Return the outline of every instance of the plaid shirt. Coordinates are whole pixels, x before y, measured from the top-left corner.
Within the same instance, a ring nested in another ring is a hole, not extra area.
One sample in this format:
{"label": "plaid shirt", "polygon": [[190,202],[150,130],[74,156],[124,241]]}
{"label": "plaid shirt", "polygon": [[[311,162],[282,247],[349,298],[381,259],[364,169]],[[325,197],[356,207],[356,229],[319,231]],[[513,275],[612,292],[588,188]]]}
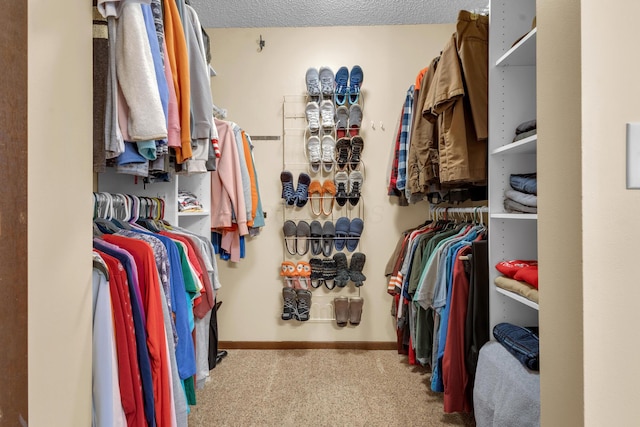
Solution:
{"label": "plaid shirt", "polygon": [[398,171],[396,187],[400,192],[403,192],[406,186],[407,180],[407,162],[409,147],[411,126],[412,122],[414,85],[412,85],[407,92],[402,114],[399,138],[398,161]]}

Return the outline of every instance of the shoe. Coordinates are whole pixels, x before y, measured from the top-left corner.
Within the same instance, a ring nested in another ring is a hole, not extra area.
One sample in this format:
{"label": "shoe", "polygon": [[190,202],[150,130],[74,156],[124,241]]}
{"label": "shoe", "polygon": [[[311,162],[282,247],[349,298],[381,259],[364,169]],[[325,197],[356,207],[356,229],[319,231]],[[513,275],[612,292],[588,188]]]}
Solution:
{"label": "shoe", "polygon": [[281,316],[282,320],[290,320],[296,317],[296,291],[291,288],[286,287],[282,289],[283,303],[283,311]]}
{"label": "shoe", "polygon": [[319,130],[320,124],[320,109],[318,103],[316,101],[307,103],[305,110],[305,113],[309,128],[310,132],[313,134],[317,134]]}
{"label": "shoe", "polygon": [[333,98],[335,87],[335,83],[333,71],[328,67],[321,67],[319,70],[319,77],[322,97],[329,97]]}
{"label": "shoe", "polygon": [[349,113],[349,135],[353,137],[358,135],[361,127],[363,114],[362,115],[362,110],[359,104],[354,104],[350,106]]}
{"label": "shoe", "polygon": [[319,97],[321,94],[321,88],[318,69],[313,68],[309,68],[306,73],[305,81],[306,79],[307,92],[310,97]]}
{"label": "shoe", "polygon": [[[323,193],[323,188],[319,180],[314,180],[310,182],[308,190],[308,198],[312,213],[316,216],[318,216],[322,213]],[[317,206],[317,210],[313,207]]]}
{"label": "shoe", "polygon": [[335,116],[336,116],[336,134],[337,138],[342,138],[346,136],[348,125],[349,115],[349,111],[346,106],[342,105],[337,108]]}
{"label": "shoe", "polygon": [[320,111],[321,121],[322,127],[325,133],[332,131],[335,124],[334,118],[335,114],[335,108],[333,102],[329,100],[323,100],[320,105]]}
{"label": "shoe", "polygon": [[335,228],[334,224],[330,221],[326,221],[323,226],[322,231],[322,252],[325,257],[331,256],[332,251],[334,244],[335,232]]}
{"label": "shoe", "polygon": [[343,66],[336,72],[335,79],[336,88],[335,91],[335,101],[336,105],[344,105],[347,100],[348,88],[349,72],[347,67]]}
{"label": "shoe", "polygon": [[351,150],[349,158],[349,166],[351,170],[355,170],[359,168],[361,159],[361,155],[364,147],[364,142],[362,136],[355,136],[351,139],[350,148]]}
{"label": "shoe", "polygon": [[337,169],[341,171],[345,170],[349,162],[350,152],[351,146],[351,142],[349,138],[344,137],[339,139],[336,144],[336,163]]}
{"label": "shoe", "polygon": [[335,279],[337,272],[336,261],[332,258],[326,258],[322,260],[323,266],[323,280],[326,288],[330,290],[334,289],[335,285]]}
{"label": "shoe", "polygon": [[349,278],[348,264],[347,259],[345,254],[341,252],[337,252],[333,257],[336,263],[336,270],[335,285],[340,288],[346,287],[350,279]]}
{"label": "shoe", "polygon": [[323,169],[326,173],[330,173],[333,169],[334,165],[335,147],[336,143],[333,137],[329,135],[322,136],[322,163]]}
{"label": "shoe", "polygon": [[309,320],[310,316],[311,298],[311,291],[303,289],[296,290],[296,303],[296,316],[297,320],[301,321],[305,321]]}
{"label": "shoe", "polygon": [[298,255],[303,256],[307,254],[309,250],[311,230],[310,232],[310,225],[306,221],[300,220],[296,227],[296,252]]}
{"label": "shoe", "polygon": [[336,189],[336,203],[341,207],[345,205],[347,201],[348,195],[347,191],[348,179],[348,175],[346,171],[341,171],[336,173],[334,178]]}
{"label": "shoe", "polygon": [[300,283],[302,289],[309,289],[309,282],[311,274],[311,268],[309,263],[305,261],[299,261],[296,265],[297,276],[299,277]]}
{"label": "shoe", "polygon": [[364,266],[366,261],[366,257],[364,253],[357,252],[353,254],[350,261],[349,272],[350,279],[356,287],[362,286],[364,281],[366,280],[366,276],[362,272]]}
{"label": "shoe", "polygon": [[310,177],[305,173],[300,173],[299,176],[297,185],[295,195],[296,202],[295,203],[297,207],[303,207],[307,204],[308,198],[308,191],[309,185],[311,181]]}
{"label": "shoe", "polygon": [[[323,191],[322,203],[321,208],[323,214],[327,216],[331,215],[333,211],[333,207],[336,193],[336,189],[335,185],[332,180],[325,180],[322,185]],[[325,205],[326,207],[328,203],[328,207],[325,211]]]}
{"label": "shoe", "polygon": [[364,226],[363,220],[359,218],[354,218],[351,222],[349,226],[349,236],[346,243],[347,250],[350,252],[354,252],[358,245]]}
{"label": "shoe", "polygon": [[220,363],[228,354],[229,353],[225,350],[220,350],[222,351],[218,351],[216,357],[216,365],[220,364]]}
{"label": "shoe", "polygon": [[349,313],[349,301],[347,297],[342,296],[334,298],[334,312],[336,323],[339,327],[343,327],[347,325],[348,321]]}
{"label": "shoe", "polygon": [[315,220],[310,223],[311,251],[312,255],[320,255],[322,252],[322,226],[320,222]]}
{"label": "shoe", "polygon": [[342,251],[346,244],[346,239],[348,238],[349,232],[350,222],[349,218],[345,217],[341,217],[336,221],[335,228],[335,247],[336,251]]}
{"label": "shoe", "polygon": [[321,287],[324,281],[323,278],[323,264],[322,259],[318,258],[310,258],[309,263],[311,272],[310,275],[310,285],[314,288]]}
{"label": "shoe", "polygon": [[287,252],[291,255],[295,255],[297,250],[296,245],[296,231],[297,227],[294,221],[288,220],[283,223],[283,230],[285,245]]}
{"label": "shoe", "polygon": [[360,297],[350,297],[349,300],[349,323],[354,326],[360,324],[363,306],[364,300]]}
{"label": "shoe", "polygon": [[295,204],[295,191],[293,185],[293,177],[290,171],[282,171],[280,177],[281,182],[282,186],[282,193],[281,197],[286,201],[287,205],[291,205]]}
{"label": "shoe", "polygon": [[319,172],[321,163],[321,144],[319,136],[311,136],[307,142],[307,149],[311,172],[315,174]]}
{"label": "shoe", "polygon": [[352,206],[356,206],[360,199],[361,195],[361,191],[363,180],[363,176],[361,172],[357,170],[353,170],[349,175],[349,189],[348,198],[349,202]]}
{"label": "shoe", "polygon": [[363,71],[360,66],[356,65],[351,69],[350,76],[350,82],[348,92],[348,98],[350,104],[354,104],[358,103],[360,94],[360,90],[363,80]]}

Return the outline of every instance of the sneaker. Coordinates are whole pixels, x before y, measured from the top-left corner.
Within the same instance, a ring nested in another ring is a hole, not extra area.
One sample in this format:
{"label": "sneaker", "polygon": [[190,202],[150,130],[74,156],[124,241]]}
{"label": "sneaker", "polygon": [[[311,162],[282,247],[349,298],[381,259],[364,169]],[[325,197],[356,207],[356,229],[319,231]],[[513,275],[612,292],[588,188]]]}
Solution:
{"label": "sneaker", "polygon": [[282,190],[281,197],[286,201],[287,205],[293,205],[295,202],[295,191],[293,185],[293,177],[291,172],[285,170],[281,172],[280,178],[282,186]]}
{"label": "sneaker", "polygon": [[295,203],[297,207],[303,207],[307,204],[308,198],[308,193],[309,185],[311,181],[310,177],[305,173],[300,173],[299,176],[295,194],[296,201]]}
{"label": "sneaker", "polygon": [[319,172],[322,158],[321,155],[321,144],[319,136],[312,136],[308,139],[307,144],[308,157],[310,164],[310,169],[313,174]]}
{"label": "sneaker", "polygon": [[354,104],[358,103],[360,94],[360,90],[363,80],[363,71],[360,66],[356,65],[351,69],[350,75],[350,81],[348,93],[349,103]]}
{"label": "sneaker", "polygon": [[322,163],[324,171],[328,173],[332,171],[334,165],[335,147],[336,143],[332,136],[328,135],[324,135],[322,139]]}
{"label": "sneaker", "polygon": [[283,305],[282,320],[290,320],[296,317],[296,291],[291,288],[285,287],[282,291],[283,301]]}
{"label": "sneaker", "polygon": [[335,125],[334,118],[335,114],[335,110],[333,102],[329,100],[323,100],[320,105],[320,112],[323,130],[327,131],[331,131]]}
{"label": "sneaker", "polygon": [[349,113],[349,132],[350,136],[354,136],[358,135],[362,122],[362,110],[359,104],[354,104],[350,106]]}
{"label": "sneaker", "polygon": [[349,165],[351,170],[357,170],[359,167],[361,158],[361,154],[363,150],[364,146],[364,142],[362,136],[354,136],[351,140],[350,149],[351,147],[351,152],[349,158]]}
{"label": "sneaker", "polygon": [[312,293],[308,290],[300,289],[296,291],[296,300],[297,304],[296,311],[296,316],[297,320],[301,321],[305,321],[309,320],[310,316],[311,299]]}
{"label": "sneaker", "polygon": [[320,82],[321,92],[324,97],[333,97],[334,92],[335,88],[335,83],[333,71],[328,67],[321,67],[319,70],[319,78]]}
{"label": "sneaker", "polygon": [[336,144],[336,163],[337,169],[341,171],[345,170],[349,161],[351,143],[349,138],[340,138]]}
{"label": "sneaker", "polygon": [[305,77],[306,82],[308,95],[311,97],[319,97],[321,93],[321,88],[320,84],[319,73],[317,69],[313,68],[309,68],[306,73],[306,79]]}
{"label": "sneaker", "polygon": [[308,102],[305,109],[306,117],[308,124],[310,132],[314,134],[318,133],[320,124],[320,110],[317,102]]}
{"label": "sneaker", "polygon": [[336,202],[339,206],[343,206],[346,204],[348,196],[347,187],[349,181],[349,177],[346,171],[341,171],[336,173],[334,178],[336,189],[336,196],[335,198]]}
{"label": "sneaker", "polygon": [[336,111],[336,134],[337,138],[341,138],[346,136],[348,126],[349,114],[349,109],[345,106],[339,106]]}
{"label": "sneaker", "polygon": [[347,102],[348,87],[349,73],[348,68],[343,66],[337,72],[335,76],[336,89],[335,92],[335,101],[336,105],[343,105]]}
{"label": "sneaker", "polygon": [[361,190],[363,182],[363,176],[361,172],[357,170],[353,170],[349,175],[349,189],[348,198],[349,202],[352,206],[356,206],[361,196]]}

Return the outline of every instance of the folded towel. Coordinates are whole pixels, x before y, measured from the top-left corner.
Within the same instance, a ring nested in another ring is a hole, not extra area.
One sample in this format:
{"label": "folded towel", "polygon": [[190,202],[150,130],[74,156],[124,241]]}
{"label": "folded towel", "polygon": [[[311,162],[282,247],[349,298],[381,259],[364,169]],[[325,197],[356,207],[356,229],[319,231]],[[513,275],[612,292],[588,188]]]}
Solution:
{"label": "folded towel", "polygon": [[537,207],[537,195],[529,194],[515,190],[509,189],[505,191],[505,197],[523,205],[533,207]]}
{"label": "folded towel", "polygon": [[513,213],[537,213],[537,207],[532,207],[524,205],[513,200],[505,197],[504,203],[504,207],[506,212]]}
{"label": "folded towel", "polygon": [[533,130],[537,128],[537,120],[533,119],[535,120],[532,120],[526,121],[520,124],[516,129],[515,134],[519,134]]}

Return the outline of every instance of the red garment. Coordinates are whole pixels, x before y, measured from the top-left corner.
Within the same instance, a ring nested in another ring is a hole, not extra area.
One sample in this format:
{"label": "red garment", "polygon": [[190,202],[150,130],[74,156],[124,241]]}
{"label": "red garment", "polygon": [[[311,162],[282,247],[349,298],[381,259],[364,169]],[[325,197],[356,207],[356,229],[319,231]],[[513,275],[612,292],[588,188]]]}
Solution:
{"label": "red garment", "polygon": [[509,261],[503,261],[496,264],[496,269],[503,274],[508,277],[516,280],[523,281],[538,289],[538,264],[537,260],[511,260]]}
{"label": "red garment", "polygon": [[142,389],[142,384],[138,362],[137,349],[127,276],[122,264],[115,258],[94,249],[104,260],[109,270],[109,287],[115,331],[115,336],[118,365],[118,374],[121,400],[128,426],[146,426]]}
{"label": "red garment", "polygon": [[458,257],[471,253],[471,246],[461,248],[456,255],[453,271],[453,281],[451,287],[451,299],[446,342],[442,363],[442,376],[444,387],[444,409],[445,413],[460,412],[471,412],[472,408],[466,393],[469,377],[465,362],[465,329],[469,291],[469,279],[464,269],[464,264]]}
{"label": "red garment", "polygon": [[161,291],[158,273],[152,248],[146,242],[117,235],[104,234],[103,239],[124,249],[132,255],[135,261],[143,307],[146,317],[147,343],[151,365],[156,421],[158,427],[171,426],[172,416],[172,398],[170,390],[169,365],[161,299]]}
{"label": "red garment", "polygon": [[517,271],[513,278],[516,280],[523,281],[530,285],[536,289],[538,289],[538,266],[537,265],[533,266],[524,267]]}

